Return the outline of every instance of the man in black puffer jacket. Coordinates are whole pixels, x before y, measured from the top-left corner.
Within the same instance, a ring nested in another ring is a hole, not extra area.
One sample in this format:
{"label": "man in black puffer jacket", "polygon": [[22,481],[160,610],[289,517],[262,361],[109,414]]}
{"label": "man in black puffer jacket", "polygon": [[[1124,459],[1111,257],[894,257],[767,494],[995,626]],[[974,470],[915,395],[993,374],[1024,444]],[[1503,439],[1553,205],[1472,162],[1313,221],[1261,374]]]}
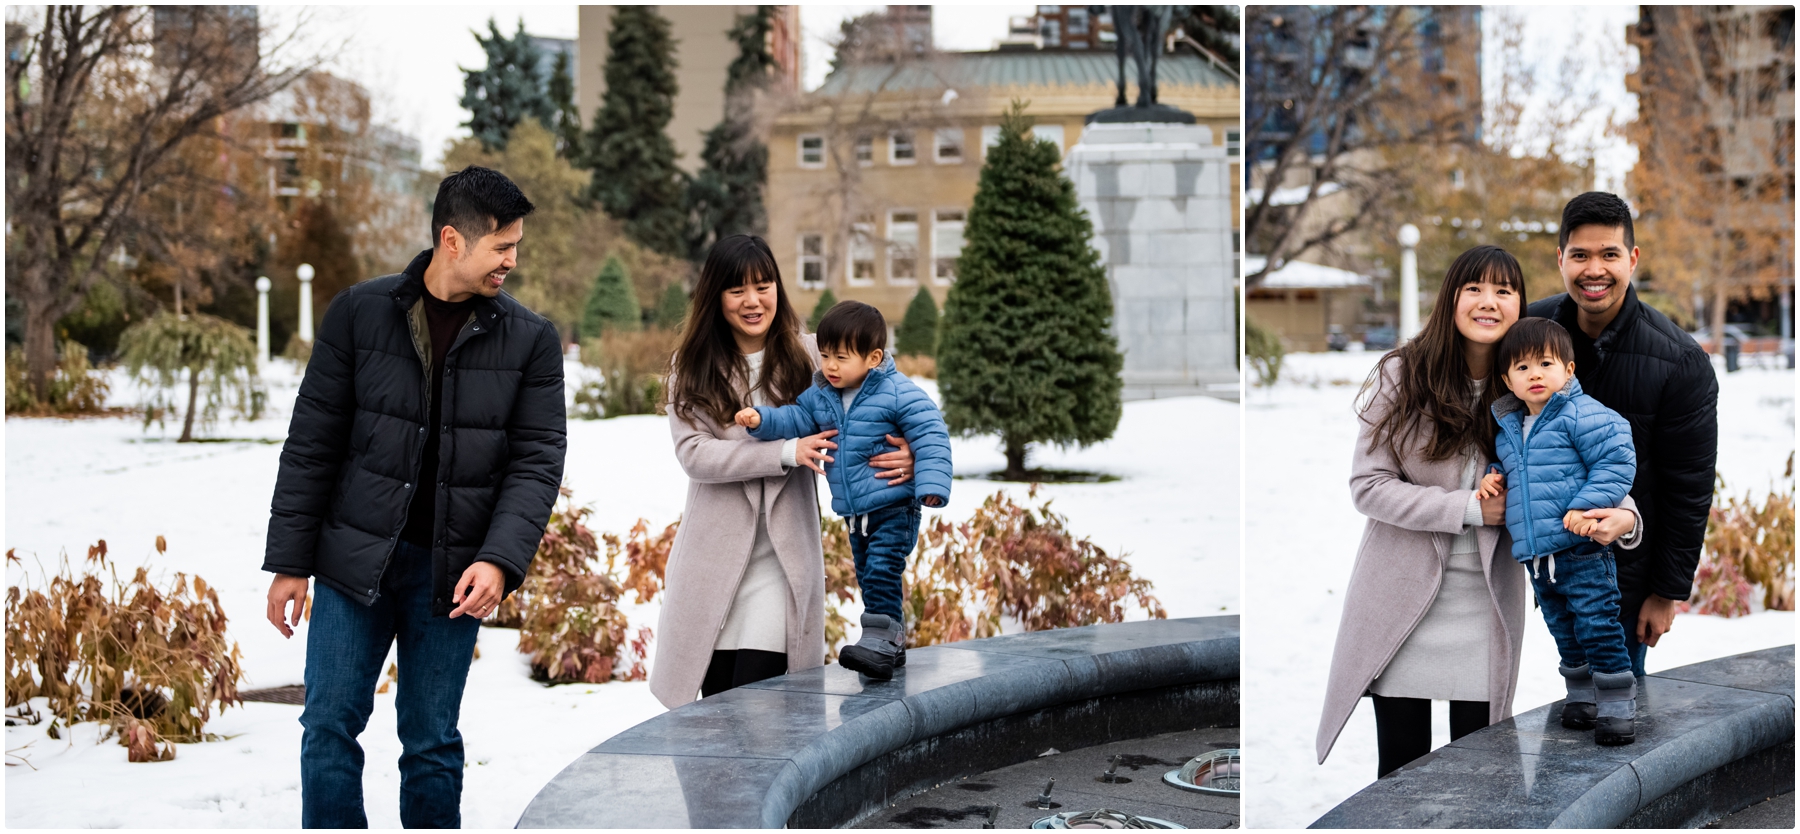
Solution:
{"label": "man in black puffer jacket", "polygon": [[[1654,646],[1673,624],[1675,602],[1688,599],[1704,538],[1712,497],[1717,447],[1717,379],[1709,357],[1692,338],[1661,313],[1640,301],[1630,282],[1639,258],[1629,207],[1616,195],[1589,191],[1566,204],[1559,233],[1558,258],[1567,293],[1532,303],[1527,314],[1557,320],[1574,341],[1576,375],[1585,392],[1630,421],[1638,466],[1631,493],[1642,515],[1642,543],[1634,550],[1619,550],[1618,583],[1621,594],[1620,619],[1637,676],[1644,675],[1645,646]],[[1605,517],[1602,526],[1612,539],[1631,527],[1628,512],[1590,510],[1589,517]]]}
{"label": "man in black puffer jacket", "polygon": [[401,742],[401,822],[408,827],[458,827],[463,756],[457,718],[480,622],[524,579],[558,493],[566,448],[562,357],[556,328],[499,289],[515,263],[525,217],[534,207],[509,179],[492,170],[472,166],[441,181],[433,212],[434,249],[420,253],[402,273],[365,282],[338,293],[325,315],[299,391],[272,501],[264,569],[277,574],[268,593],[268,619],[287,637],[299,623],[311,577],[318,580],[308,628],[301,766],[303,827],[364,827],[360,735],[372,711],[374,688],[391,645],[398,641],[396,711]]}

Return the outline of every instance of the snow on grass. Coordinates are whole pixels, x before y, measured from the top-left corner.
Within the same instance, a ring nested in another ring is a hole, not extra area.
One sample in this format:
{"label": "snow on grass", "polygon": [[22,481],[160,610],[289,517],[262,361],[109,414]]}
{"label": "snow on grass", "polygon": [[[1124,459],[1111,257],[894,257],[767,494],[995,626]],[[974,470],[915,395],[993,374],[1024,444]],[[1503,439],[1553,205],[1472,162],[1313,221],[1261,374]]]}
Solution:
{"label": "snow on grass", "polygon": [[[263,618],[269,575],[260,570],[271,494],[298,377],[292,365],[278,359],[269,372],[271,414],[254,422],[223,422],[206,435],[222,442],[175,444],[179,423],[146,432],[135,419],[7,420],[7,542],[25,562],[8,567],[8,582],[41,584],[39,565],[51,571],[63,551],[78,565],[87,545],[104,537],[124,577],[139,564],[204,576],[218,591],[243,655],[247,689],[302,682],[305,626],[286,641]],[[1075,533],[1128,560],[1174,617],[1235,613],[1238,607],[1238,406],[1204,397],[1129,403],[1114,439],[1084,450],[1045,449],[1032,456],[1031,466],[1096,471],[1121,478],[1109,483],[1049,485],[1042,490]],[[6,824],[17,827],[263,827],[299,824],[299,707],[254,703],[220,713],[206,729],[226,740],[181,746],[172,763],[127,764],[122,746],[96,742],[97,726],[64,727],[61,741],[46,736],[47,725],[7,727]],[[513,630],[484,629],[468,683],[460,726],[468,749],[462,824],[471,827],[511,827],[539,788],[576,757],[612,735],[663,711],[642,682],[545,687],[531,681]],[[665,417],[637,416],[601,421],[570,420],[566,478],[578,502],[593,505],[592,528],[622,534],[641,516],[658,531],[682,511],[687,481],[676,462]],[[391,692],[376,696],[376,711],[366,732],[365,805],[372,826],[398,826],[398,744]],[[947,517],[965,519],[986,496],[1002,489],[1023,502],[1027,487],[979,479],[1005,465],[995,437],[953,440],[957,475]],[[115,372],[111,404],[134,405],[141,393]],[[658,603],[624,607],[634,627],[656,624]],[[152,541],[166,535],[170,550],[159,557]]]}
{"label": "snow on grass", "polygon": [[[1352,403],[1379,353],[1296,354],[1288,358],[1277,386],[1249,389],[1245,401],[1245,549],[1246,591],[1242,653],[1246,664],[1241,734],[1254,759],[1245,793],[1247,826],[1302,828],[1374,780],[1377,766],[1372,708],[1365,698],[1349,721],[1325,765],[1317,764],[1314,743],[1344,592],[1365,521],[1352,505],[1347,482],[1356,430]],[[1754,492],[1759,503],[1782,474],[1794,439],[1794,373],[1787,370],[1750,369],[1727,375],[1721,369],[1719,470],[1733,493]],[[1671,632],[1646,657],[1651,672],[1795,641],[1793,612],[1766,612],[1736,619],[1680,614]],[[1562,697],[1555,648],[1535,610],[1529,614],[1515,710],[1528,710]],[[1435,745],[1448,742],[1447,707],[1434,706]]]}

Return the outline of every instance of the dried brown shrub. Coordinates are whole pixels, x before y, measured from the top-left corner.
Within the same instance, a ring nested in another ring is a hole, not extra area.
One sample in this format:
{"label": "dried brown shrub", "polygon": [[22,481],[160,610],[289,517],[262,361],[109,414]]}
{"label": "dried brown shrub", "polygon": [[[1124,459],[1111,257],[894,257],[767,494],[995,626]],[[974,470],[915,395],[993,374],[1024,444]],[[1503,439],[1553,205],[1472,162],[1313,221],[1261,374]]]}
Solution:
{"label": "dried brown shrub", "polygon": [[895,355],[896,368],[899,372],[912,379],[937,379],[937,362],[935,357],[923,355],[909,355]]}
{"label": "dried brown shrub", "polygon": [[8,415],[31,416],[69,416],[103,414],[126,411],[122,409],[108,410],[104,405],[111,386],[103,372],[90,366],[86,347],[72,340],[64,340],[60,346],[61,357],[49,381],[48,399],[40,402],[29,385],[25,352],[19,348],[8,349],[6,360],[6,393],[5,410]]}
{"label": "dried brown shrub", "polygon": [[[87,721],[103,722],[127,749],[129,762],[162,761],[175,757],[173,742],[200,742],[215,703],[221,710],[239,702],[237,687],[242,677],[240,649],[225,637],[227,621],[216,592],[201,578],[178,573],[161,589],[150,580],[147,569],[139,566],[130,582],[120,581],[103,540],[88,549],[88,570],[76,576],[65,554],[55,575],[48,577],[45,590],[10,586],[6,597],[6,704],[10,707],[40,696],[48,699],[48,709],[65,724]],[[110,590],[99,571],[110,574]],[[9,549],[8,561],[19,561]],[[166,549],[158,536],[158,552]]]}
{"label": "dried brown shrub", "polygon": [[582,346],[582,363],[598,372],[598,378],[586,380],[577,390],[573,416],[588,419],[655,413],[663,398],[663,377],[678,342],[677,331],[656,328],[633,331],[607,330],[597,342],[592,340]]}
{"label": "dried brown shrub", "polygon": [[1719,478],[1705,540],[1705,556],[1697,569],[1691,598],[1680,606],[1681,610],[1730,617],[1750,614],[1757,587],[1761,589],[1761,600],[1764,610],[1794,611],[1795,595],[1793,564],[1795,541],[1795,518],[1792,482],[1794,458],[1790,453],[1784,478],[1789,478],[1787,491],[1771,490],[1759,508],[1748,492],[1741,499],[1724,495],[1724,479]]}
{"label": "dried brown shrub", "polygon": [[[1076,539],[1066,528],[1067,519],[1053,512],[1048,498],[1035,508],[1021,506],[1002,491],[990,496],[967,522],[955,525],[936,517],[921,534],[921,550],[908,567],[906,606],[911,628],[908,644],[915,647],[999,634],[1002,615],[1015,618],[1029,631],[1123,621],[1128,603],[1134,602],[1154,618],[1166,618],[1166,611],[1152,594],[1150,581],[1134,576],[1125,560],[1110,556],[1086,538]],[[1027,497],[1035,502],[1039,486],[1031,485]]]}
{"label": "dried brown shrub", "polygon": [[[628,589],[640,603],[649,601],[661,587],[663,567],[677,527],[673,524],[653,538],[642,519],[623,540],[611,533],[597,538],[584,522],[593,509],[573,504],[570,489],[563,487],[562,500],[551,517],[529,572],[518,591],[505,600],[488,625],[520,628],[518,650],[531,655],[532,676],[541,681],[599,683],[614,679],[641,680],[647,676],[644,663],[652,630],[644,626],[629,640],[629,620],[617,604]],[[620,556],[625,556],[625,576],[619,576]]]}

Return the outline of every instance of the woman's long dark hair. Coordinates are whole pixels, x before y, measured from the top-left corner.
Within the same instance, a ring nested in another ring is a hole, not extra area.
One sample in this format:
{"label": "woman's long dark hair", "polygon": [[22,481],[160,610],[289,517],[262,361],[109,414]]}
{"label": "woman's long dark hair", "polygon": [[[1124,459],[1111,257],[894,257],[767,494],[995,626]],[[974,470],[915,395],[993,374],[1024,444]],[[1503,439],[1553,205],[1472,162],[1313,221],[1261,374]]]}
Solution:
{"label": "woman's long dark hair", "polygon": [[1525,287],[1521,266],[1513,256],[1496,245],[1481,245],[1461,253],[1447,270],[1431,316],[1416,337],[1385,354],[1365,382],[1359,396],[1359,410],[1366,413],[1378,396],[1383,367],[1393,358],[1400,362],[1397,390],[1392,391],[1392,407],[1372,426],[1371,451],[1384,443],[1396,457],[1427,427],[1431,435],[1425,451],[1429,461],[1443,461],[1472,447],[1494,455],[1495,424],[1489,408],[1502,392],[1504,383],[1491,369],[1480,397],[1472,397],[1463,339],[1454,322],[1458,297],[1466,284],[1487,283],[1510,287],[1518,296],[1521,316],[1525,306]]}
{"label": "woman's long dark hair", "polygon": [[[811,382],[813,371],[801,339],[801,322],[787,296],[775,258],[763,238],[750,235],[735,235],[719,240],[709,252],[700,274],[665,386],[669,393],[669,402],[680,416],[691,419],[697,409],[722,426],[730,425],[736,412],[749,405],[752,393],[761,388],[769,402],[779,405],[792,404]],[[776,285],[777,301],[766,337],[760,380],[748,380],[748,367],[722,310],[722,296],[728,289],[770,280]]]}

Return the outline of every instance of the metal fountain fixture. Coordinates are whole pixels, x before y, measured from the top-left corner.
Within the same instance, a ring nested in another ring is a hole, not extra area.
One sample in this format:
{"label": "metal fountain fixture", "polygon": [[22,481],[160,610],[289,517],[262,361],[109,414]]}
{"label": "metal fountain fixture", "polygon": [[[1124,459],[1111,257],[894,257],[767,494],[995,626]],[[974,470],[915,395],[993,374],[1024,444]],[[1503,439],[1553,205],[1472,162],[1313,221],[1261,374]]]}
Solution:
{"label": "metal fountain fixture", "polygon": [[1065,812],[1038,820],[1032,825],[1032,829],[1187,829],[1183,825],[1160,819],[1140,816],[1108,809],[1093,809],[1095,810]]}
{"label": "metal fountain fixture", "polygon": [[1235,797],[1239,796],[1242,770],[1240,749],[1230,748],[1215,751],[1194,758],[1178,769],[1169,771],[1162,777],[1165,783],[1184,790],[1216,795]]}

